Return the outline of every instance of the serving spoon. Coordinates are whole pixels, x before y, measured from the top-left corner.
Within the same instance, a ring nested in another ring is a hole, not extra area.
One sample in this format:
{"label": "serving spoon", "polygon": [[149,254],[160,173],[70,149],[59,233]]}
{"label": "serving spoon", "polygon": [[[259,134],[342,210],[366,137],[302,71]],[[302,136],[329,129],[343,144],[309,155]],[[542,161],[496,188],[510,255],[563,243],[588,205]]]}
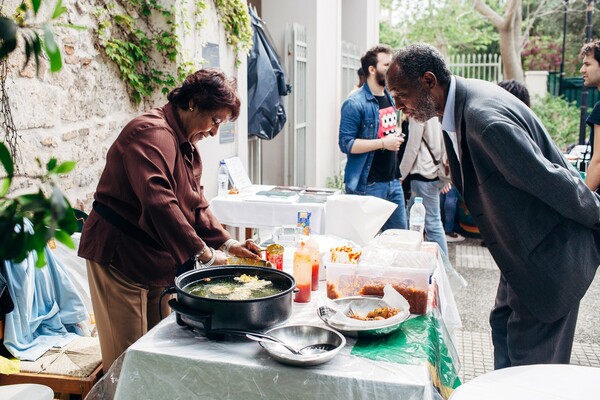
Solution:
{"label": "serving spoon", "polygon": [[249,333],[245,335],[247,338],[258,342],[262,342],[273,343],[281,345],[291,352],[296,355],[304,355],[315,354],[330,351],[335,349],[337,347],[335,345],[328,343],[323,343],[311,344],[298,349],[293,346],[284,342],[280,339],[276,337],[270,335],[264,334],[251,334]]}

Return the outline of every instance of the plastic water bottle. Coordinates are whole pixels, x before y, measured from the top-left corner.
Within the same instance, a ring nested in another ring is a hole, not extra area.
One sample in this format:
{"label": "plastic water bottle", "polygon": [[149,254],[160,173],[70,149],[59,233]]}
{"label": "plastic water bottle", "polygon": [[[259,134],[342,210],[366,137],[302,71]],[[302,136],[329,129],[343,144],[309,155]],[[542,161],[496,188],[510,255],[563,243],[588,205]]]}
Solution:
{"label": "plastic water bottle", "polygon": [[228,187],[229,179],[228,174],[227,167],[224,160],[220,160],[220,165],[218,171],[218,190],[217,195],[220,196],[224,196],[226,195],[228,191]]}
{"label": "plastic water bottle", "polygon": [[410,215],[409,222],[410,220],[410,225],[409,229],[420,232],[422,236],[424,229],[426,211],[423,203],[423,198],[419,197],[415,197],[415,201],[410,210]]}

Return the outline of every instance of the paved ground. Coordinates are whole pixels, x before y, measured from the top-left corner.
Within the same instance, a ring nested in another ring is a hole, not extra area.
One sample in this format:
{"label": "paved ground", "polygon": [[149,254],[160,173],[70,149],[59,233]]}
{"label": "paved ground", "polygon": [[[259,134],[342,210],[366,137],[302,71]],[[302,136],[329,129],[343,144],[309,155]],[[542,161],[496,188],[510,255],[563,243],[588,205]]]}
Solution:
{"label": "paved ground", "polygon": [[[457,348],[460,358],[462,367],[460,373],[461,382],[465,382],[479,375],[493,370],[493,352],[488,321],[489,311],[493,305],[499,276],[499,272],[487,248],[482,246],[479,239],[468,239],[463,242],[449,244],[450,261],[469,283],[467,288],[460,290],[455,290],[455,297],[463,324],[463,329],[457,333]],[[578,365],[600,367],[600,298],[600,272],[588,291],[581,304],[571,363]]]}

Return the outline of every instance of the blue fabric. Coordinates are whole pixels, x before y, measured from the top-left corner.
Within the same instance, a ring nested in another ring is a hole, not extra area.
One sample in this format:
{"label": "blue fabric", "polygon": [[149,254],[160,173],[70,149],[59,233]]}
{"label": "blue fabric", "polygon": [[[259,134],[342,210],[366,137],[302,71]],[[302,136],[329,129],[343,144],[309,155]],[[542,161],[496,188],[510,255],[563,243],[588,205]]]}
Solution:
{"label": "blue fabric", "polygon": [[445,232],[448,233],[457,232],[456,222],[455,224],[457,210],[457,206],[459,198],[459,194],[456,188],[453,185],[448,193],[440,195],[440,200],[441,208],[443,211],[443,223]]}
{"label": "blue fabric", "polygon": [[446,256],[448,253],[447,244],[441,218],[440,209],[440,194],[441,190],[446,183],[440,180],[428,181],[411,180],[411,206],[415,197],[422,197],[426,212],[425,219],[425,232],[428,241],[436,242]]}
{"label": "blue fabric", "polygon": [[[362,195],[366,194],[367,180],[374,156],[374,152],[369,152],[358,154],[352,154],[351,150],[354,144],[355,139],[376,139],[379,126],[379,104],[366,83],[360,90],[355,92],[346,99],[341,110],[341,118],[339,130],[339,147],[342,152],[347,155],[347,161],[345,169],[345,189],[347,194],[357,194]],[[386,89],[385,94],[393,105],[393,100]]]}
{"label": "blue fabric", "polygon": [[382,231],[389,229],[407,229],[406,208],[403,190],[399,180],[395,180],[387,182],[377,182],[366,185],[366,194],[393,202],[398,206],[382,227]]}
{"label": "blue fabric", "polygon": [[46,246],[45,253],[47,265],[41,268],[35,268],[37,257],[36,253],[30,253],[26,259],[20,263],[4,261],[3,268],[3,273],[7,280],[9,292],[15,304],[13,312],[6,314],[4,337],[4,345],[13,356],[22,360],[34,361],[52,347],[62,347],[78,336],[70,331],[78,330],[75,324],[86,321],[88,314],[83,302],[62,265]]}

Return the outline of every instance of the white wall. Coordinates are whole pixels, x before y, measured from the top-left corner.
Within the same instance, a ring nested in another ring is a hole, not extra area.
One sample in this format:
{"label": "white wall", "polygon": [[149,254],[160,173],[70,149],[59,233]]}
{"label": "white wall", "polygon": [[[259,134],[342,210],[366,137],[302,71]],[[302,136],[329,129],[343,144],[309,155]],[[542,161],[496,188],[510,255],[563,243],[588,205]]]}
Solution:
{"label": "white wall", "polygon": [[352,43],[360,47],[362,54],[371,47],[379,43],[379,29],[380,11],[379,0],[343,0],[342,21],[342,36],[344,41]]}
{"label": "white wall", "polygon": [[[338,160],[337,137],[340,105],[337,97],[340,82],[341,0],[309,0],[305,1],[285,0],[262,0],[262,15],[282,59],[287,53],[285,46],[285,39],[294,22],[302,25],[306,28],[308,52],[307,86],[307,156],[306,183],[310,186],[325,186],[325,177],[333,175]],[[291,123],[290,117],[284,131],[272,142],[263,142],[263,183],[280,184],[284,182],[284,135],[288,134]],[[292,117],[288,103],[288,116]]]}
{"label": "white wall", "polygon": [[[337,173],[342,156],[337,144],[341,103],[338,97],[341,83],[341,46],[342,40],[356,44],[364,51],[379,42],[379,0],[261,0],[261,17],[266,24],[281,58],[289,72],[291,57],[287,57],[286,38],[293,23],[299,23],[306,28],[308,52],[307,92],[307,186],[325,186],[326,178]],[[272,141],[263,141],[262,175],[264,184],[282,184],[284,180],[284,137],[289,134],[291,124],[290,95],[287,99],[288,122],[282,132]]]}
{"label": "white wall", "polygon": [[197,145],[203,162],[202,184],[204,188],[206,197],[210,199],[217,195],[217,174],[220,160],[239,155],[247,171],[248,166],[247,147],[247,129],[248,125],[247,104],[247,67],[245,54],[241,58],[242,62],[238,68],[235,67],[235,53],[227,46],[224,30],[220,27],[213,1],[206,1],[207,7],[205,13],[206,23],[199,32],[194,32],[194,45],[189,47],[195,49],[196,54],[201,55],[204,42],[219,44],[220,68],[229,76],[235,76],[238,81],[238,89],[241,101],[240,115],[235,123],[235,140],[231,143],[219,143],[220,134],[214,137],[201,140]]}

